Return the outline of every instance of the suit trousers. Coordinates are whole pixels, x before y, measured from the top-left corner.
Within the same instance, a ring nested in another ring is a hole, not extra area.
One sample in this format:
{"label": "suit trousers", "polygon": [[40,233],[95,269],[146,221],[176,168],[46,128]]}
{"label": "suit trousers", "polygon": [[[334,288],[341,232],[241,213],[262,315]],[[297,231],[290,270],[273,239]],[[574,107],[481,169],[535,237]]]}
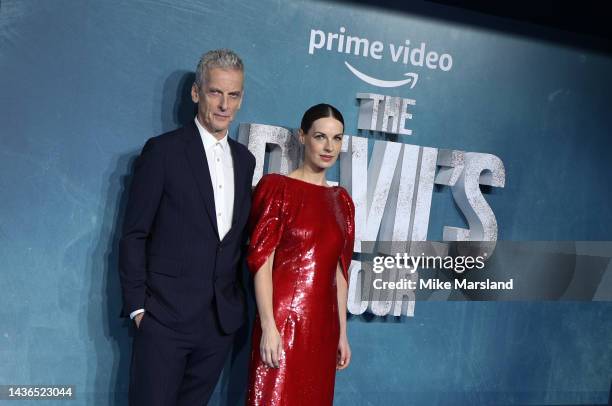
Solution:
{"label": "suit trousers", "polygon": [[194,333],[187,334],[173,330],[160,323],[150,311],[145,313],[134,335],[130,373],[129,402],[131,406],[201,406],[206,405],[215,387],[233,341],[234,334],[225,334],[221,331],[215,312],[211,308],[211,314],[204,318],[201,329]]}

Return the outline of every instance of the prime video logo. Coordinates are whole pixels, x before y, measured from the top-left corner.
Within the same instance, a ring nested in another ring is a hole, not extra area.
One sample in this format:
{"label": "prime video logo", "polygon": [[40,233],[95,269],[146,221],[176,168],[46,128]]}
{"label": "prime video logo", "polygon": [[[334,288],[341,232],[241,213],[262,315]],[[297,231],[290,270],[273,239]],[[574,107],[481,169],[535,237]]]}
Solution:
{"label": "prime video logo", "polygon": [[[350,54],[380,60],[387,56],[395,63],[409,64],[416,67],[424,67],[434,70],[439,69],[446,72],[452,70],[453,60],[450,54],[427,50],[427,45],[423,41],[417,48],[411,48],[410,40],[406,39],[402,45],[391,43],[385,44],[379,40],[372,41],[366,38],[346,34],[346,27],[339,27],[339,33],[327,32],[317,29],[311,29],[308,50],[309,54],[313,55],[318,50],[334,51],[338,53]],[[397,87],[410,84],[410,88],[414,88],[418,79],[418,73],[409,72],[404,74],[405,78],[394,80],[380,79],[366,74],[360,71],[346,61],[344,61],[347,68],[357,77],[368,84],[385,88]]]}

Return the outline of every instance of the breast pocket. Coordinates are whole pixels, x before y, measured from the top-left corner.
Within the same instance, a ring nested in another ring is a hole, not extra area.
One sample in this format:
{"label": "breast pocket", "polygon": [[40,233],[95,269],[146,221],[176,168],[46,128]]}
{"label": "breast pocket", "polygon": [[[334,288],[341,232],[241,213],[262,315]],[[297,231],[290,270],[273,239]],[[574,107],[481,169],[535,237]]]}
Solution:
{"label": "breast pocket", "polygon": [[180,276],[183,267],[182,262],[177,260],[159,256],[153,255],[148,257],[148,271],[153,273],[160,274],[172,277],[176,277]]}

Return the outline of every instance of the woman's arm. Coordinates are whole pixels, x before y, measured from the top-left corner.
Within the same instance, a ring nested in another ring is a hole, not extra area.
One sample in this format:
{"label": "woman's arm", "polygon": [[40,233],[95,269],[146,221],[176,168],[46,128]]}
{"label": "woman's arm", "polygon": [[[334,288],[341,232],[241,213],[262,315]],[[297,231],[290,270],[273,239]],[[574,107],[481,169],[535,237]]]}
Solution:
{"label": "woman's arm", "polygon": [[278,368],[279,366],[279,360],[282,350],[282,345],[281,338],[274,320],[273,306],[272,266],[274,259],[274,251],[254,276],[255,293],[257,305],[262,331],[262,335],[260,343],[260,352],[262,361],[268,366]]}
{"label": "woman's arm", "polygon": [[351,357],[351,352],[347,335],[347,308],[348,284],[343,274],[340,264],[338,263],[336,275],[338,309],[338,313],[340,330],[340,334],[338,346],[338,351],[337,370],[345,369],[349,365]]}

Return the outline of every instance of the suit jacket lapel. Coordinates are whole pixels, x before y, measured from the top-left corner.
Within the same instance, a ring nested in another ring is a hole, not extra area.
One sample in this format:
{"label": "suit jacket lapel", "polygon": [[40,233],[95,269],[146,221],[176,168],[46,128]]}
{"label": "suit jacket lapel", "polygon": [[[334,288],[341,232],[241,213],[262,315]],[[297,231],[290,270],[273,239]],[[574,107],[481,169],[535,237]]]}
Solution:
{"label": "suit jacket lapel", "polygon": [[232,155],[234,179],[234,199],[232,219],[232,223],[230,229],[226,235],[226,237],[232,233],[239,218],[241,211],[244,194],[244,190],[243,183],[244,183],[242,166],[237,151],[234,140],[228,139],[230,150]]}
{"label": "suit jacket lapel", "polygon": [[185,146],[185,152],[201,196],[203,200],[206,211],[217,236],[219,239],[218,228],[216,218],[216,211],[214,199],[214,193],[209,169],[203,144],[194,122],[192,122],[185,127],[188,137],[188,141]]}
{"label": "suit jacket lapel", "polygon": [[235,141],[230,138],[228,140],[230,148],[234,170],[234,209],[232,213],[232,225],[223,239],[230,237],[236,230],[236,223],[239,219],[241,212],[244,195],[244,190],[243,183],[244,183],[242,167],[235,143]]}

